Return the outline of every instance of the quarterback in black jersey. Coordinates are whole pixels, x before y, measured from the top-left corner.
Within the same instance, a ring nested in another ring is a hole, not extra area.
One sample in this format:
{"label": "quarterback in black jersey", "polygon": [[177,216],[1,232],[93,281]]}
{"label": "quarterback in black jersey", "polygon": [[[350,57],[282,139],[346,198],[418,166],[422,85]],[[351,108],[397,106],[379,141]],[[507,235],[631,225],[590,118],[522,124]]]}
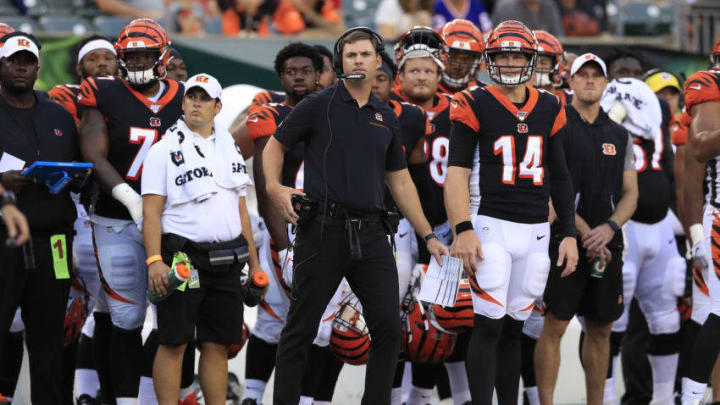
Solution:
{"label": "quarterback in black jersey", "polygon": [[[532,31],[519,21],[504,21],[490,33],[484,59],[495,85],[464,90],[453,97],[450,114],[451,124],[448,170],[445,188],[446,204],[449,220],[456,234],[451,254],[462,259],[470,277],[475,315],[473,332],[468,353],[467,366],[473,403],[490,405],[495,387],[500,403],[513,403],[517,400],[520,369],[520,336],[523,321],[529,316],[536,299],[543,293],[550,269],[549,246],[548,202],[551,195],[558,216],[562,239],[560,243],[558,265],[565,263],[563,275],[574,272],[578,257],[575,235],[573,193],[562,142],[566,120],[565,112],[556,96],[534,89],[526,84],[533,73],[537,56],[537,41]],[[480,205],[476,215],[470,216],[468,183],[473,165],[480,165]],[[496,379],[496,366],[502,357],[504,372]],[[479,162],[474,152],[479,146]]]}
{"label": "quarterback in black jersey", "polygon": [[143,160],[150,148],[181,115],[182,84],[170,79],[164,79],[170,51],[170,40],[164,29],[155,21],[148,19],[137,19],[128,24],[122,31],[115,45],[120,66],[120,77],[93,77],[83,81],[79,102],[83,109],[81,128],[81,149],[86,160],[93,163],[97,181],[100,185],[100,193],[95,212],[91,218],[101,278],[110,309],[113,325],[110,360],[112,367],[113,390],[118,404],[134,403],[138,394],[143,352],[140,332],[146,315],[146,298],[148,279],[145,253],[139,228],[142,218],[142,200],[139,194]]}

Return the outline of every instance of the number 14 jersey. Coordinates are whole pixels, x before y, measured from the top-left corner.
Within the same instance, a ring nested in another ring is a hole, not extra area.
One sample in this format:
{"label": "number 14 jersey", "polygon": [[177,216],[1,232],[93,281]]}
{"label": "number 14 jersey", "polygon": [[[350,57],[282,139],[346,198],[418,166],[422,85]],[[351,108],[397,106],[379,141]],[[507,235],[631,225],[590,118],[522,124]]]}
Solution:
{"label": "number 14 jersey", "polygon": [[[168,79],[162,80],[164,90],[156,102],[145,97],[124,80],[114,77],[93,77],[83,80],[79,97],[79,104],[85,107],[97,108],[105,118],[109,142],[107,159],[125,181],[140,194],[140,177],[142,173],[142,164],[150,148],[182,115],[182,100],[184,92],[181,83]],[[96,209],[96,214],[105,217],[130,220],[131,216],[123,204],[116,200],[108,193],[101,190]]]}
{"label": "number 14 jersey", "polygon": [[[451,102],[450,117],[453,124],[462,124],[471,130],[476,136],[451,136],[450,150],[463,150],[448,164],[472,168],[474,147],[479,144],[480,201],[479,214],[520,223],[537,223],[548,222],[548,202],[550,193],[549,180],[550,139],[566,125],[566,115],[558,98],[547,92],[528,87],[525,105],[514,105],[495,85],[482,88],[476,87],[456,93]],[[461,132],[454,129],[452,134]],[[462,144],[454,145],[455,141]]]}

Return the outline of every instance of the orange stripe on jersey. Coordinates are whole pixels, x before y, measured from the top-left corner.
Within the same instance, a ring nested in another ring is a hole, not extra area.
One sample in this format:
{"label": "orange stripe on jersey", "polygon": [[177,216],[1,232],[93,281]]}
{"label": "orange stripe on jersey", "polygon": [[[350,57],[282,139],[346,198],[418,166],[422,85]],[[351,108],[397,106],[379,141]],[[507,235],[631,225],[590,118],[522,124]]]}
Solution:
{"label": "orange stripe on jersey", "polygon": [[432,114],[437,115],[449,107],[450,105],[451,96],[440,92],[435,93],[435,97],[438,101],[438,103],[429,109],[428,108],[427,112]]}
{"label": "orange stripe on jersey", "polygon": [[684,109],[683,112],[676,114],[671,122],[670,126],[672,141],[673,144],[677,146],[685,145],[687,143],[688,129],[689,124],[686,124],[686,119],[689,120],[689,116]]}
{"label": "orange stripe on jersey", "polygon": [[687,111],[691,113],[694,106],[705,102],[720,102],[720,72],[701,71],[693,74],[685,83],[684,89],[685,93],[685,102]]}
{"label": "orange stripe on jersey", "polygon": [[97,106],[97,100],[95,94],[98,88],[95,82],[94,78],[90,77],[82,81],[81,87],[81,92],[78,100],[79,104],[87,107],[96,108]]}
{"label": "orange stripe on jersey", "polygon": [[432,124],[431,123],[430,118],[426,115],[425,114],[426,118],[425,129],[425,134],[423,135],[427,136],[431,135],[433,132]]}
{"label": "orange stripe on jersey", "polygon": [[500,91],[496,85],[492,85],[485,88],[492,94],[495,99],[517,118],[521,121],[524,121],[533,111],[535,106],[536,106],[539,95],[538,90],[532,87],[527,87],[529,95],[528,99],[521,109],[519,109]]}
{"label": "orange stripe on jersey", "polygon": [[48,93],[50,98],[65,108],[72,116],[76,124],[76,125],[80,125],[80,121],[78,117],[78,113],[77,109],[75,93],[64,85],[57,85],[51,89]]}
{"label": "orange stripe on jersey", "polygon": [[556,90],[554,94],[559,100],[562,106],[565,106],[567,103],[567,97],[564,91],[562,90]]}
{"label": "orange stripe on jersey", "polygon": [[465,90],[454,95],[452,100],[450,103],[450,118],[451,122],[459,122],[466,125],[474,131],[479,133],[480,127],[479,122],[469,102],[468,98],[473,99],[473,98],[469,91]]}
{"label": "orange stripe on jersey", "polygon": [[389,103],[391,107],[392,107],[395,114],[399,119],[402,114],[402,104],[396,100],[389,100]]}
{"label": "orange stripe on jersey", "polygon": [[269,106],[264,106],[249,116],[246,123],[250,139],[254,140],[265,137],[270,137],[275,133],[277,126],[275,115],[273,115]]}
{"label": "orange stripe on jersey", "polygon": [[[178,83],[174,80],[168,79],[164,79],[166,84],[168,85],[168,89],[164,95],[156,102],[151,101],[142,94],[136,90],[125,80],[119,79],[133,95],[155,114],[159,113],[175,96],[177,94],[179,87]],[[152,106],[159,106],[157,110],[153,109]]]}
{"label": "orange stripe on jersey", "polygon": [[283,320],[277,313],[273,311],[270,305],[263,299],[260,302],[260,308],[270,315],[272,317],[278,320],[279,321],[283,322]]}
{"label": "orange stripe on jersey", "polygon": [[695,265],[693,270],[694,276],[694,281],[696,285],[701,293],[707,296],[709,296],[709,289],[702,275],[702,270],[699,266]]}
{"label": "orange stripe on jersey", "polygon": [[552,136],[566,126],[567,120],[565,110],[564,108],[560,108],[560,110],[555,119],[553,126],[551,130],[550,136]]}
{"label": "orange stripe on jersey", "polygon": [[522,309],[521,308],[521,312],[525,311],[529,311],[533,309],[535,306],[535,302],[532,302],[531,304],[526,307]]}

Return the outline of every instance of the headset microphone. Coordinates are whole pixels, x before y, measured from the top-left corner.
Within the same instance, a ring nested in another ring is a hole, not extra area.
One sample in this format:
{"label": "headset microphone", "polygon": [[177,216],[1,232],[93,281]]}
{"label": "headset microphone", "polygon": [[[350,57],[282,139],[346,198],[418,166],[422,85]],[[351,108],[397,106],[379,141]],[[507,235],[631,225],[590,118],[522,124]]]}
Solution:
{"label": "headset microphone", "polygon": [[340,79],[352,79],[361,80],[366,78],[366,75],[363,73],[352,73],[350,74],[341,74],[336,76]]}

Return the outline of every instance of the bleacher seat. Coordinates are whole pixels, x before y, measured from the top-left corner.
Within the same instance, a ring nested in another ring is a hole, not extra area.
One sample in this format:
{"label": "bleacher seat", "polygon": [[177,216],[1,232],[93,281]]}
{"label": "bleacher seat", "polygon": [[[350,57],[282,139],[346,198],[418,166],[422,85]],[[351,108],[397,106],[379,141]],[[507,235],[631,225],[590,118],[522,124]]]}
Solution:
{"label": "bleacher seat", "polygon": [[59,16],[55,17],[45,16],[39,19],[40,28],[44,31],[57,32],[70,32],[76,35],[85,35],[90,32],[94,31],[93,25],[87,20],[81,17],[69,16]]}
{"label": "bleacher seat", "polygon": [[664,10],[653,2],[643,1],[634,1],[623,4],[619,9],[617,18],[618,20],[618,31],[615,33],[624,36],[651,36],[669,34],[674,20],[673,16],[667,17],[674,9],[668,9],[669,11],[663,12]]}
{"label": "bleacher seat", "polygon": [[365,26],[375,29],[375,24],[374,17],[381,0],[344,0],[342,3],[342,9],[346,27]]}
{"label": "bleacher seat", "polygon": [[[19,11],[12,0],[0,0],[0,16],[17,15],[19,14]],[[1,21],[2,17],[0,17]]]}
{"label": "bleacher seat", "polygon": [[112,38],[116,38],[120,33],[123,27],[133,20],[131,18],[108,16],[98,16],[93,19],[93,23],[97,28],[98,32],[104,35],[108,36]]}
{"label": "bleacher seat", "polygon": [[1,21],[11,26],[16,30],[32,33],[38,30],[38,26],[34,19],[24,16],[1,16],[0,21]]}
{"label": "bleacher seat", "polygon": [[94,0],[72,0],[75,7],[75,15],[83,16],[91,19],[96,16],[101,15]]}
{"label": "bleacher seat", "polygon": [[206,18],[205,21],[205,29],[208,34],[217,35],[222,35],[222,18]]}

